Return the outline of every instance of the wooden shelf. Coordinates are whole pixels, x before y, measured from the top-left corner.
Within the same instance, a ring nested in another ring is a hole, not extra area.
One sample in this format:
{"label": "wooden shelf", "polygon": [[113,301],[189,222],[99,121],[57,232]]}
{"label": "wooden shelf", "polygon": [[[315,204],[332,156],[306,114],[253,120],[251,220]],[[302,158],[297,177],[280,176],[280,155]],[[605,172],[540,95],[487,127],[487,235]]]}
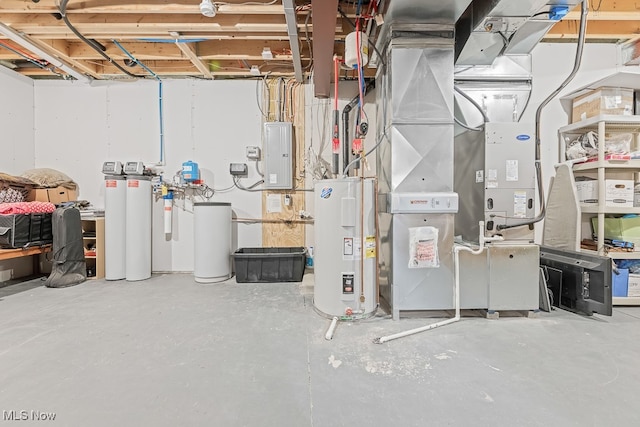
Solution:
{"label": "wooden shelf", "polygon": [[612,304],[615,306],[629,306],[640,305],[640,297],[613,297],[612,300]]}
{"label": "wooden shelf", "polygon": [[[83,236],[83,241],[92,243],[93,245],[91,252],[95,251],[95,255],[88,255],[85,253],[85,259],[87,263],[87,266],[93,268],[95,275],[86,279],[94,280],[104,278],[105,274],[104,245],[104,217],[83,217],[81,219],[83,232],[95,232],[95,236],[90,237],[86,236]],[[85,243],[85,251],[87,247],[87,243]]]}

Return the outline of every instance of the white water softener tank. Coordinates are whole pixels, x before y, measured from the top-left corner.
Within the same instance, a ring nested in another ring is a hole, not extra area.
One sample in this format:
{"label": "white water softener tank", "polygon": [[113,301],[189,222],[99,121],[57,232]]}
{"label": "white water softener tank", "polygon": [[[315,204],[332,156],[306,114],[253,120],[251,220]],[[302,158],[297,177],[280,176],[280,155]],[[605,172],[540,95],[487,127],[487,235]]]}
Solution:
{"label": "white water softener tank", "polygon": [[314,271],[315,278],[314,295],[314,305],[317,311],[330,317],[338,316],[364,317],[374,312],[378,306],[376,279],[377,267],[377,254],[375,222],[375,188],[373,179],[346,178],[334,180],[323,180],[316,183],[314,196],[315,216]]}
{"label": "white water softener tank", "polygon": [[118,175],[105,175],[105,198],[104,202],[105,210],[105,234],[104,238],[105,274],[105,280],[118,280],[125,279],[126,275],[125,262],[126,264],[126,253],[125,249],[126,245],[126,181],[124,176]]}
{"label": "white water softener tank", "polygon": [[133,281],[144,280],[151,277],[151,255],[152,241],[151,234],[152,212],[152,190],[151,177],[147,176],[128,175],[127,179],[126,206],[126,281]]}
{"label": "white water softener tank", "polygon": [[232,214],[231,203],[217,202],[196,202],[194,206],[194,271],[195,281],[201,283],[208,283],[224,281],[231,277],[232,231]]}

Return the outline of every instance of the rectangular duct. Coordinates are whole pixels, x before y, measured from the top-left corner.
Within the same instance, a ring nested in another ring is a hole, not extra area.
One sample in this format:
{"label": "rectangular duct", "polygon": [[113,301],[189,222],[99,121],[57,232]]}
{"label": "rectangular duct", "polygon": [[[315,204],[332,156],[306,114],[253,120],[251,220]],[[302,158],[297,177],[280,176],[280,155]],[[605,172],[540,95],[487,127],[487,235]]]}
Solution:
{"label": "rectangular duct", "polygon": [[335,32],[338,9],[338,0],[312,0],[313,46],[313,61],[314,71],[313,75],[314,91],[314,96],[318,98],[329,98],[331,94],[331,78],[333,71],[333,61]]}

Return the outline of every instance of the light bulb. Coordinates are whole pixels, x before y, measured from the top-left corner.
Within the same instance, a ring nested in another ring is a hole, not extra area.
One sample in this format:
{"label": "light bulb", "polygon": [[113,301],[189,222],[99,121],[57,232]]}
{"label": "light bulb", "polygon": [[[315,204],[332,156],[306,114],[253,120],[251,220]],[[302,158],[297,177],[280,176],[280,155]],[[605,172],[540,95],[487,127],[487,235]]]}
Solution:
{"label": "light bulb", "polygon": [[217,10],[217,6],[210,1],[212,0],[202,0],[202,1],[199,6],[202,14],[203,15],[207,17],[214,17],[216,14]]}

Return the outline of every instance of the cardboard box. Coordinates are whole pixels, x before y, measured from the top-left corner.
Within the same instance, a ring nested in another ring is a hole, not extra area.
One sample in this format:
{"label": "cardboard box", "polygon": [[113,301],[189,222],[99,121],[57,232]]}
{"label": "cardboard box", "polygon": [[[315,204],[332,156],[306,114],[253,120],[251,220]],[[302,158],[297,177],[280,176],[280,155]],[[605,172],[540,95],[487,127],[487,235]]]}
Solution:
{"label": "cardboard box", "polygon": [[598,204],[598,181],[594,179],[585,179],[579,180],[580,177],[576,177],[576,189],[579,203],[592,204]]}
{"label": "cardboard box", "polygon": [[638,274],[629,274],[629,276],[627,294],[628,297],[640,297],[640,275]]}
{"label": "cardboard box", "polygon": [[633,89],[609,87],[602,87],[574,99],[572,105],[572,124],[601,114],[618,115],[633,115],[634,107],[634,96]]}
{"label": "cardboard box", "polygon": [[605,180],[605,206],[610,207],[633,207],[634,193],[634,180]]}
{"label": "cardboard box", "polygon": [[[604,222],[604,233],[606,239],[615,239],[622,240],[634,243],[635,249],[640,251],[640,217],[630,217],[628,218],[605,218]],[[592,217],[592,224],[594,235],[597,239],[598,221],[597,217]]]}
{"label": "cardboard box", "polygon": [[37,201],[50,202],[56,204],[77,200],[77,193],[75,190],[71,190],[64,187],[59,186],[54,188],[35,188],[30,191],[28,198],[29,201]]}

